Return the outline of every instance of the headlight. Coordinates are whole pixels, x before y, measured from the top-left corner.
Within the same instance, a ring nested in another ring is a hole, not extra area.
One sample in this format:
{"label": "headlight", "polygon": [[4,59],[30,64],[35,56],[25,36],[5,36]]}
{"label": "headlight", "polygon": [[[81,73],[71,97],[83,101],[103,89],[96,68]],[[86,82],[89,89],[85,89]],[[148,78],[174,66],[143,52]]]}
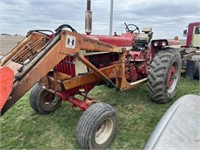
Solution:
{"label": "headlight", "polygon": [[162,43],[162,46],[166,46],[167,44],[166,40],[165,42],[164,40]]}
{"label": "headlight", "polygon": [[139,47],[140,50],[145,50],[145,47]]}
{"label": "headlight", "polygon": [[158,46],[158,42],[156,40],[153,44],[154,46]]}

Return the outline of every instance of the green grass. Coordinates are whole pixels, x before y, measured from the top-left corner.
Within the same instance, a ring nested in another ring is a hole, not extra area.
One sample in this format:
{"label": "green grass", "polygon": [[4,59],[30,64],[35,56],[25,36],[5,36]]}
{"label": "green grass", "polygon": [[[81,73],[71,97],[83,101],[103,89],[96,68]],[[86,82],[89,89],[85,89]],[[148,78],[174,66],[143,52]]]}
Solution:
{"label": "green grass", "polygon": [[[38,115],[30,108],[28,100],[29,94],[28,93],[4,115],[0,119],[1,124],[0,129],[1,133],[0,138],[0,149],[81,149],[77,144],[75,137],[75,130],[79,118],[83,112],[78,110],[77,108],[72,108],[70,104],[66,102],[56,111],[48,115]],[[182,77],[175,98],[170,103],[164,104],[157,104],[151,101],[147,94],[146,84],[142,85],[135,89],[132,89],[122,92],[102,86],[97,87],[91,91],[90,96],[97,99],[110,104],[116,109],[119,117],[119,123],[116,136],[109,149],[142,149],[159,120],[174,101],[183,95],[188,94],[196,94],[200,96],[199,81],[189,81]]]}

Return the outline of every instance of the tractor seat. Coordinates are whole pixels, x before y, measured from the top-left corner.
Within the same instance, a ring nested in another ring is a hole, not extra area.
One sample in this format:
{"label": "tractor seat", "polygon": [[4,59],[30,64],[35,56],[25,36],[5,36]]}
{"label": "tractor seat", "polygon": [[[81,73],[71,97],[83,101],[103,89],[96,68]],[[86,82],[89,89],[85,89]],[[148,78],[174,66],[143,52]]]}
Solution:
{"label": "tractor seat", "polygon": [[139,33],[141,34],[137,35],[135,40],[138,41],[145,41],[149,42],[151,39],[153,34],[152,29],[151,27],[146,27],[142,29],[142,32],[144,33]]}

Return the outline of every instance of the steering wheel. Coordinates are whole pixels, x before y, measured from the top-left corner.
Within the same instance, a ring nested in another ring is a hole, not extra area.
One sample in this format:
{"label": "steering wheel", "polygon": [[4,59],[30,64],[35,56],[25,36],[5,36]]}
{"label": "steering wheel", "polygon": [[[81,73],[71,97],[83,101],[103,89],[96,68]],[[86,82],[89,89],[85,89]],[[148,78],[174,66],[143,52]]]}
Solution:
{"label": "steering wheel", "polygon": [[[135,34],[136,36],[139,35],[140,31],[139,27],[134,24],[128,24],[128,25],[125,23],[124,23],[126,27],[126,29],[125,27],[126,32],[130,32]],[[131,29],[132,28],[134,29]]]}

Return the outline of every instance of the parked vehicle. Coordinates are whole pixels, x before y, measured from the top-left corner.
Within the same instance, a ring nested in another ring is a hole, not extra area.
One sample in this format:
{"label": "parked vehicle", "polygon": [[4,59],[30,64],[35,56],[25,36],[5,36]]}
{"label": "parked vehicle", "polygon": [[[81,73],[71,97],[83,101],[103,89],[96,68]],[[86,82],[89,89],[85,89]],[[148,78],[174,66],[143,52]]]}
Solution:
{"label": "parked vehicle", "polygon": [[181,46],[180,51],[181,54],[183,67],[182,67],[185,71],[187,80],[188,79],[199,79],[200,75],[200,22],[195,22],[193,23],[189,23],[188,28],[187,30],[184,30],[183,34],[186,38],[186,45]]}

